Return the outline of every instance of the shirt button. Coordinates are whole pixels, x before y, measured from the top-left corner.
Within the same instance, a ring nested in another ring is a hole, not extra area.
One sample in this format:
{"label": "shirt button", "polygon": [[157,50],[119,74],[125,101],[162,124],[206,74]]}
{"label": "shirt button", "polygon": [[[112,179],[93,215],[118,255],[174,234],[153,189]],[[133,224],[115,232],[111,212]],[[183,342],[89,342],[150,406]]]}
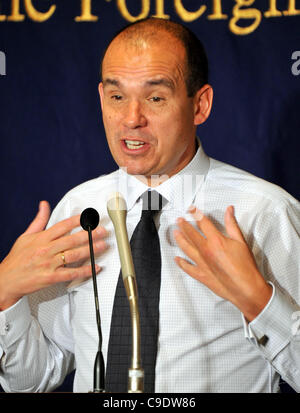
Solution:
{"label": "shirt button", "polygon": [[264,335],[258,340],[258,343],[263,346],[265,346],[267,343],[269,339],[268,336]]}
{"label": "shirt button", "polygon": [[5,332],[8,332],[10,330],[10,326],[9,323],[6,323],[4,329]]}

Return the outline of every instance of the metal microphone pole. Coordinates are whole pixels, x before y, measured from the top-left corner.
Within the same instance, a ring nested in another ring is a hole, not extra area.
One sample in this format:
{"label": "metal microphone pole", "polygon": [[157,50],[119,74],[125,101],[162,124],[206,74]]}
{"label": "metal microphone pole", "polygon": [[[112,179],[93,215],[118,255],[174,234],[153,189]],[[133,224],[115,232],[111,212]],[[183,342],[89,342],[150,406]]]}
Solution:
{"label": "metal microphone pole", "polygon": [[142,393],[144,390],[144,371],[141,362],[141,344],[140,321],[140,316],[138,302],[138,296],[136,280],[130,245],[127,232],[126,223],[127,207],[124,199],[118,192],[107,201],[107,210],[114,226],[120,258],[123,281],[130,307],[132,331],[132,354],[131,365],[128,371],[128,393]]}
{"label": "metal microphone pole", "polygon": [[99,305],[97,285],[96,276],[94,255],[93,246],[92,234],[92,230],[96,228],[99,222],[99,214],[95,209],[91,208],[87,208],[82,212],[81,216],[80,221],[82,228],[88,232],[91,264],[94,294],[95,305],[98,334],[99,339],[98,344],[98,349],[95,360],[94,365],[93,389],[93,393],[105,393],[105,367],[104,360],[102,352],[102,338],[101,325]]}

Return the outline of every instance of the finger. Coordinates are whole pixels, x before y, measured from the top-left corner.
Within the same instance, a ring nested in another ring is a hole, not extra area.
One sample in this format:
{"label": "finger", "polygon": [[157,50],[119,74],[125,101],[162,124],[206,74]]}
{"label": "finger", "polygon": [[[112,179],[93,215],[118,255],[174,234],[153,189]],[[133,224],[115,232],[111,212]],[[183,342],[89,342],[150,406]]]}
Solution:
{"label": "finger", "polygon": [[51,242],[50,253],[55,254],[62,253],[64,250],[65,254],[67,250],[69,250],[77,248],[83,245],[88,243],[88,235],[86,231],[79,231],[79,232],[69,235],[64,236],[55,240]]}
{"label": "finger", "polygon": [[177,257],[176,255],[175,260],[175,261],[180,268],[189,275],[194,278],[198,280],[199,278],[199,271],[196,266],[190,263],[183,258],[181,257]]}
{"label": "finger", "polygon": [[206,216],[194,206],[191,206],[189,210],[190,213],[192,214],[196,221],[198,228],[202,231],[206,238],[208,238],[222,235],[220,232],[208,217]]}
{"label": "finger", "polygon": [[174,236],[176,241],[178,245],[182,250],[192,261],[197,262],[198,262],[200,257],[198,251],[195,246],[193,242],[192,242],[183,235],[180,231],[176,230],[174,232]]}
{"label": "finger", "polygon": [[[55,268],[69,264],[73,264],[87,259],[90,257],[90,251],[89,246],[83,246],[78,248],[70,250],[67,250],[62,253],[57,254],[56,257],[56,266]],[[97,241],[93,245],[94,254],[97,255],[104,252],[108,247],[108,246],[105,241],[101,240]],[[62,256],[62,255],[64,255],[64,261]]]}
{"label": "finger", "polygon": [[239,241],[245,242],[245,240],[243,235],[239,227],[236,219],[234,213],[234,206],[230,206],[226,209],[224,221],[225,219],[225,225],[228,236],[232,239]]}
{"label": "finger", "polygon": [[25,234],[31,234],[43,231],[45,228],[49,220],[50,214],[50,206],[48,202],[46,201],[41,201],[39,204],[39,209],[37,215],[28,227],[24,233]]}
{"label": "finger", "polygon": [[181,231],[184,235],[186,239],[187,239],[197,248],[201,247],[205,243],[205,239],[204,238],[195,227],[183,218],[177,218],[177,223]]}
{"label": "finger", "polygon": [[[49,284],[54,284],[60,282],[72,281],[73,280],[79,278],[87,278],[91,276],[92,274],[92,269],[91,265],[86,265],[88,266],[83,266],[76,268],[63,268],[63,267],[57,270],[51,277]],[[101,271],[101,267],[96,264],[95,267],[96,273],[99,273]]]}
{"label": "finger", "polygon": [[[89,239],[87,231],[81,231],[68,235],[67,235],[53,241],[51,245],[51,253],[56,254],[63,251],[76,248],[84,244],[88,243]],[[102,227],[98,227],[92,234],[93,241],[97,241],[107,235],[107,231]]]}
{"label": "finger", "polygon": [[61,221],[57,223],[51,227],[46,230],[45,233],[46,234],[48,239],[50,240],[54,240],[61,237],[66,234],[70,232],[72,230],[80,226],[80,214],[76,215]]}

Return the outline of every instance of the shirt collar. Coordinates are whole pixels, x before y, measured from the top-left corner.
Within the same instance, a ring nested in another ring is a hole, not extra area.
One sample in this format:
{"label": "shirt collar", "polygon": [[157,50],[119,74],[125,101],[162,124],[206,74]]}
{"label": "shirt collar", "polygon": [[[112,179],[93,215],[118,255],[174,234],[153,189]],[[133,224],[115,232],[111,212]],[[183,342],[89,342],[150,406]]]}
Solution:
{"label": "shirt collar", "polygon": [[[158,192],[168,201],[169,207],[182,211],[186,211],[193,201],[198,190],[204,181],[209,168],[209,158],[205,153],[199,139],[197,139],[198,145],[198,149],[195,155],[188,165],[175,175],[165,181],[154,189]],[[143,193],[151,188],[136,178],[136,176],[127,174],[126,169],[119,168],[118,173],[118,190],[126,200],[128,210],[132,209],[136,202]]]}

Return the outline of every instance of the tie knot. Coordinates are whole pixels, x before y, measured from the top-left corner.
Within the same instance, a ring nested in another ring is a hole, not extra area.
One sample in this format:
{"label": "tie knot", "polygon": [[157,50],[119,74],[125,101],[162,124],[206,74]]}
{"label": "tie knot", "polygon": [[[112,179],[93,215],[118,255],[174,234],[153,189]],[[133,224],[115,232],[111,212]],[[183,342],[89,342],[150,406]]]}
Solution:
{"label": "tie knot", "polygon": [[141,197],[143,202],[142,211],[142,217],[145,218],[152,218],[162,209],[163,205],[163,198],[157,191],[153,191],[149,190],[145,192],[144,192]]}

